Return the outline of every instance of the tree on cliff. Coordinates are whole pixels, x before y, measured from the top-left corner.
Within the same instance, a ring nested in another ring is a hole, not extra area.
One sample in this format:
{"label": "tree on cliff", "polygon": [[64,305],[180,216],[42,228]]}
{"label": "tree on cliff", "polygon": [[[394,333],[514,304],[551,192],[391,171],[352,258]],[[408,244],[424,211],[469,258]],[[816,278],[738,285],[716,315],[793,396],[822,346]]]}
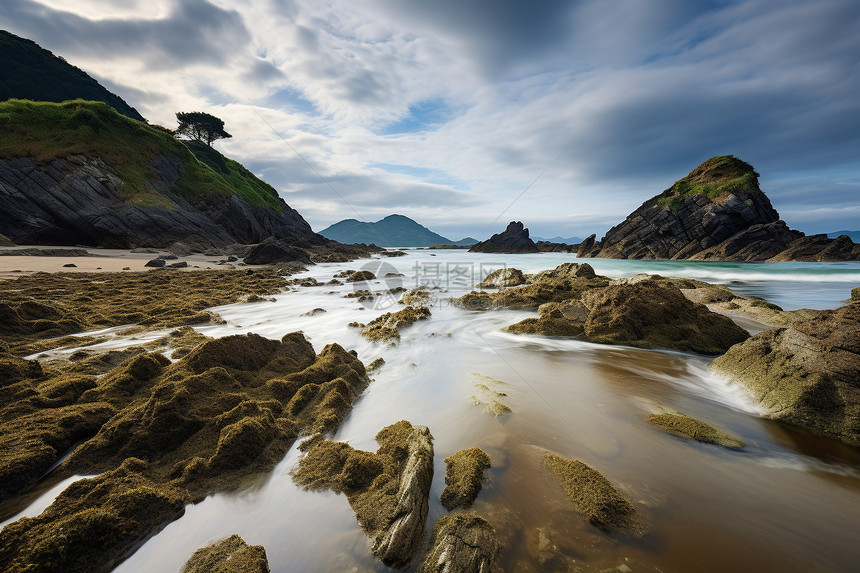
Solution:
{"label": "tree on cliff", "polygon": [[224,130],[224,121],[216,117],[204,112],[177,112],[176,116],[179,123],[176,133],[205,143],[211,147],[213,141],[219,139],[233,137]]}

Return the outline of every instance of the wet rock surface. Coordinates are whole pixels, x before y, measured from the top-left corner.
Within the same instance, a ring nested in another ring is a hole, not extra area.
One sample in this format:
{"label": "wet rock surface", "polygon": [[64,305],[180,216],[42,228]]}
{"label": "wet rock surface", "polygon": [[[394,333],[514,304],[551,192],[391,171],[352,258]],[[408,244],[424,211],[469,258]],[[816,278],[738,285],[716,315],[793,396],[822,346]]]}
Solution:
{"label": "wet rock surface", "polygon": [[741,383],[769,418],[809,429],[832,437],[854,446],[860,446],[860,304],[850,304],[835,310],[822,311],[814,318],[794,322],[791,326],[762,332],[733,347],[724,355],[714,360],[711,367]]}
{"label": "wet rock surface", "polygon": [[618,532],[639,535],[644,534],[644,528],[633,504],[621,495],[613,485],[601,474],[589,466],[577,460],[568,460],[548,452],[543,459],[544,466],[555,478],[578,512],[590,523],[600,529],[610,532]]}
{"label": "wet rock surface", "polygon": [[512,221],[502,233],[495,234],[485,241],[480,242],[472,246],[468,252],[499,253],[534,253],[540,251],[533,240],[529,238],[529,232],[520,221]]}
{"label": "wet rock surface", "polygon": [[484,573],[501,573],[502,569],[497,562],[497,556],[501,548],[494,529],[485,519],[473,514],[456,514],[441,517],[435,524],[430,544],[430,549],[418,569],[419,573],[477,572]]}
{"label": "wet rock surface", "polygon": [[662,412],[649,415],[647,421],[667,433],[677,436],[705,443],[721,445],[728,448],[739,449],[744,447],[745,443],[739,439],[706,423],[686,415],[676,412]]}
{"label": "wet rock surface", "polygon": [[376,341],[396,341],[400,339],[399,330],[420,320],[425,320],[431,316],[430,310],[425,306],[407,306],[407,307],[392,313],[386,313],[363,326],[361,334],[368,339]]}
{"label": "wet rock surface", "polygon": [[269,568],[265,550],[262,546],[250,546],[239,536],[235,534],[227,538],[197,550],[183,567],[180,573],[269,573]]}
{"label": "wet rock surface", "polygon": [[488,455],[482,450],[478,448],[470,448],[459,451],[445,459],[446,469],[445,482],[446,486],[441,495],[441,504],[449,511],[461,507],[466,509],[470,508],[480,492],[483,482],[485,470],[490,469],[491,461]]}
{"label": "wet rock surface", "polygon": [[527,282],[521,270],[514,268],[502,268],[491,272],[476,286],[479,288],[501,288],[519,286]]}
{"label": "wet rock surface", "polygon": [[429,430],[423,426],[413,426],[408,422],[402,421],[382,429],[375,437],[380,446],[376,453],[357,450],[345,443],[318,440],[307,443],[307,454],[299,463],[293,475],[297,484],[312,489],[331,489],[345,494],[361,527],[371,539],[373,552],[385,565],[401,569],[406,568],[415,557],[423,542],[429,503],[429,492],[433,474],[433,444]]}
{"label": "wet rock surface", "polygon": [[759,186],[758,177],[752,166],[732,156],[720,156],[707,160],[667,190],[645,202],[622,222],[611,228],[599,243],[593,236],[582,242],[576,256],[587,257],[631,259],[670,259],[756,261],[815,261],[860,260],[860,246],[851,242],[849,238],[828,239],[825,235],[806,236],[786,225]]}

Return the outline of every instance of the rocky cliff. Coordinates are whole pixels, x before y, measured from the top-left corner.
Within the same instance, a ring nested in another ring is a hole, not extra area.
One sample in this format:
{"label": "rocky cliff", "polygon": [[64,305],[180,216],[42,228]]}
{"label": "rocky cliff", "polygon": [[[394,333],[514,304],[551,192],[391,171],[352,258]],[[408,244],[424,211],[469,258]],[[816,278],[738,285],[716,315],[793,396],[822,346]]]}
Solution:
{"label": "rocky cliff", "polygon": [[479,242],[470,248],[468,252],[501,253],[533,253],[540,251],[532,239],[530,239],[528,229],[524,227],[523,223],[518,221],[512,221],[502,233],[495,234],[485,241]]}
{"label": "rocky cliff", "polygon": [[720,156],[707,160],[664,192],[648,200],[618,225],[610,229],[602,240],[597,243],[592,235],[580,245],[577,256],[602,258],[761,261],[801,260],[812,261],[860,260],[860,247],[846,238],[829,239],[824,235],[807,236],[786,226],[759,186],[757,174],[751,165],[732,156]]}
{"label": "rocky cliff", "polygon": [[0,124],[9,130],[0,143],[0,233],[19,244],[82,244],[114,248],[165,247],[179,240],[203,250],[238,243],[258,243],[271,236],[299,247],[321,247],[333,242],[313,232],[307,222],[278,196],[276,191],[239,165],[208,148],[207,164],[198,160],[188,147],[165,131],[119,115],[105,104],[92,102],[37,103],[12,100],[0,104]]}

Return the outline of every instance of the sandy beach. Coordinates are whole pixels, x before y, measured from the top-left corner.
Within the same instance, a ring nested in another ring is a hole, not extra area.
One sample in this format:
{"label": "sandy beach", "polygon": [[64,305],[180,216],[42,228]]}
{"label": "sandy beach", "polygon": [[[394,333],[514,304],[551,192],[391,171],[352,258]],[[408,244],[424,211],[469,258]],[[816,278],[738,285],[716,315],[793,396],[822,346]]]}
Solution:
{"label": "sandy beach", "polygon": [[[150,253],[134,253],[128,249],[84,248],[91,256],[78,256],[81,247],[19,245],[14,247],[0,247],[0,279],[8,279],[39,272],[111,272],[152,270],[154,268],[144,266],[147,262],[161,255],[168,255],[169,251],[154,250]],[[184,270],[213,269],[230,269],[236,263],[218,264],[227,257],[215,257],[197,253],[167,261],[167,263],[188,262]],[[58,249],[71,251],[68,256],[42,256],[8,255],[4,253],[19,251],[24,249]],[[68,264],[74,264],[74,267],[67,267]]]}

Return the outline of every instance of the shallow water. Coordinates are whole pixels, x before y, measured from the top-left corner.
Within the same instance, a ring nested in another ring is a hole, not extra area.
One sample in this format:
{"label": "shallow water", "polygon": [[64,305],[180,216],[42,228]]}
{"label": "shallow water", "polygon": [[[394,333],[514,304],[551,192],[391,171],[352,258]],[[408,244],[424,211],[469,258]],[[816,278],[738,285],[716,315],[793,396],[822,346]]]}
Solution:
{"label": "shallow water", "polygon": [[[760,418],[742,390],[707,370],[708,356],[596,345],[571,340],[504,334],[499,329],[536,313],[517,311],[470,312],[450,306],[445,299],[468,291],[481,272],[507,264],[532,273],[575,259],[569,254],[489,255],[452,251],[416,250],[401,258],[318,265],[305,274],[326,282],[340,269],[370,267],[380,276],[397,271],[406,276],[340,286],[301,287],[264,302],[218,307],[227,324],[197,328],[209,336],[251,332],[274,338],[301,329],[318,350],[331,341],[356,350],[365,364],[381,356],[386,362],[334,437],[375,452],[374,436],[382,427],[402,419],[431,428],[436,452],[428,531],[445,512],[438,500],[444,485],[444,458],[462,448],[477,446],[488,451],[494,466],[473,510],[497,525],[504,545],[501,562],[506,571],[531,571],[540,530],[584,571],[627,565],[633,570],[680,571],[849,571],[860,561],[860,452]],[[344,496],[299,490],[288,476],[300,455],[294,446],[268,479],[236,494],[210,496],[142,545],[117,572],[177,571],[195,549],[215,539],[238,532],[248,543],[265,545],[272,572],[388,570],[373,558]],[[838,307],[860,283],[860,263],[764,264],[588,260],[598,273],[616,277],[645,272],[724,283],[742,294],[762,296],[786,309]],[[541,469],[540,456],[545,451],[582,460],[603,473],[634,501],[649,523],[649,533],[639,541],[605,535],[583,521]],[[438,284],[431,318],[401,331],[402,340],[396,347],[367,342],[347,323],[365,322],[399,306],[386,296],[364,305],[342,296],[358,288],[414,287],[417,281]],[[690,442],[653,430],[645,420],[658,404],[669,406],[733,433],[749,444],[742,452]],[[496,399],[511,408],[511,413],[496,419],[475,402]],[[328,311],[311,317],[300,316],[316,307]]]}

